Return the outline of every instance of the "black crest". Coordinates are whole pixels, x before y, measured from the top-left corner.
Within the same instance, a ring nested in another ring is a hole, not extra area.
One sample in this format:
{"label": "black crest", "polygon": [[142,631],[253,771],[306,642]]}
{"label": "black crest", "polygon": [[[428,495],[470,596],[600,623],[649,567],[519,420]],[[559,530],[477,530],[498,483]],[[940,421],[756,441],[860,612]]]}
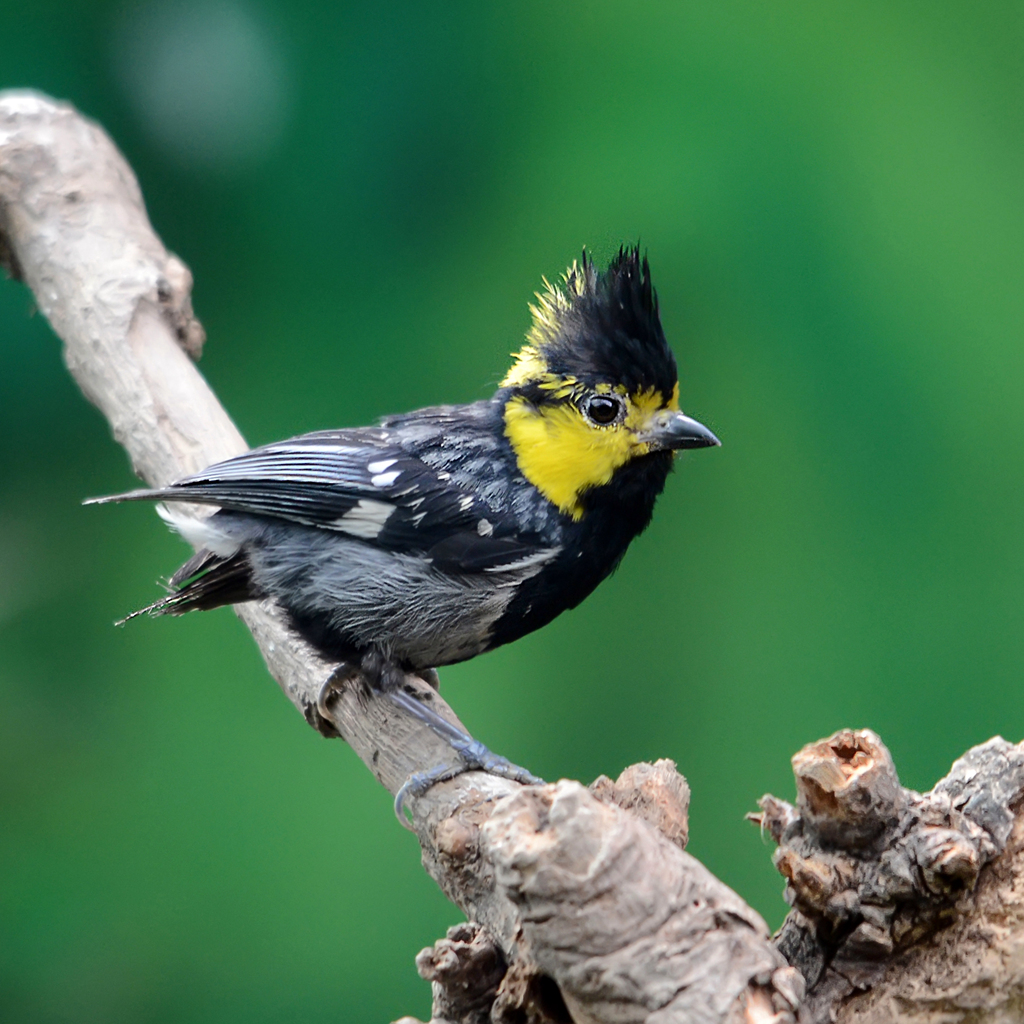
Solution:
{"label": "black crest", "polygon": [[539,306],[533,307],[534,323],[529,333],[527,349],[520,354],[521,359],[535,353],[551,373],[587,381],[601,381],[624,385],[630,393],[655,387],[666,398],[671,395],[678,378],[675,358],[665,339],[646,255],[641,257],[638,247],[621,248],[605,272],[598,272],[587,253],[566,272],[563,290],[548,286],[547,293],[538,294]]}

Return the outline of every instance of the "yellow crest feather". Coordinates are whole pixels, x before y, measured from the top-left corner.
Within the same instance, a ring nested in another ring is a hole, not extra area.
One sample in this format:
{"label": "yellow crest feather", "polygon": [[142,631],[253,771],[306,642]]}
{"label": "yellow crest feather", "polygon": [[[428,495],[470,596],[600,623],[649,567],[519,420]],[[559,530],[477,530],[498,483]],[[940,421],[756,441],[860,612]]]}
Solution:
{"label": "yellow crest feather", "polygon": [[532,318],[525,345],[514,355],[515,363],[502,381],[503,387],[520,385],[543,377],[548,369],[542,354],[543,346],[557,334],[560,319],[572,306],[572,297],[583,296],[587,286],[587,273],[575,260],[562,276],[564,290],[542,278],[544,290],[535,293],[536,303],[529,306]]}

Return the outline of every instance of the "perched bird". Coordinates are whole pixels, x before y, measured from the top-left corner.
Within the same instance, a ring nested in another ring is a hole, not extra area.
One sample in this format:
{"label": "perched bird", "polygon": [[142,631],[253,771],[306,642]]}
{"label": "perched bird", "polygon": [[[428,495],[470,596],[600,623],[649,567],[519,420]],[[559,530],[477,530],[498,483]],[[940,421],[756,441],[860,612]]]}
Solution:
{"label": "perched bird", "polygon": [[266,597],[275,598],[296,631],[327,658],[349,664],[378,688],[394,692],[407,671],[419,673],[473,657],[536,630],[581,601],[616,568],[631,540],[647,526],[678,449],[718,445],[715,434],[679,410],[677,365],[663,333],[647,260],[634,248],[622,249],[602,274],[585,254],[565,272],[563,285],[538,293],[531,328],[512,368],[492,397],[466,405],[440,406],[385,418],[379,426],[315,432],[251,450],[165,487],[130,492],[97,501],[149,500],[209,504],[219,509],[204,520],[164,509],[163,517],[199,550],[170,579],[174,590],[138,613],[173,615]]}

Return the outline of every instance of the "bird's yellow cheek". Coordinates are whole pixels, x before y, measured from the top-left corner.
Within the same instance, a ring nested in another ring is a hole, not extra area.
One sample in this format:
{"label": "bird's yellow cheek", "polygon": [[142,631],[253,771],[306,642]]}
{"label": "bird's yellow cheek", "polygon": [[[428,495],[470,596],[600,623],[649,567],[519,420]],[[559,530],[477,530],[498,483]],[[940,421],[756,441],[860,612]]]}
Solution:
{"label": "bird's yellow cheek", "polygon": [[578,520],[584,515],[580,498],[585,491],[608,483],[616,470],[633,457],[646,453],[648,445],[635,442],[633,433],[623,425],[600,428],[588,423],[576,408],[568,403],[537,408],[518,395],[505,405],[505,432],[515,452],[519,468],[528,481],[563,512]]}

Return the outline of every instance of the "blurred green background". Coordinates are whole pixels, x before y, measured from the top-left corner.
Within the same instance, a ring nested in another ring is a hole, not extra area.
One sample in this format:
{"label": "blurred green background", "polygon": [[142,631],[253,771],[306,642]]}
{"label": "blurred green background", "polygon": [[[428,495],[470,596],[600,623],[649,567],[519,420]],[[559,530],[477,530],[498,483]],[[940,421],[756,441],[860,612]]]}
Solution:
{"label": "blurred green background", "polygon": [[[132,4],[69,0],[3,1],[0,87],[31,86],[72,101],[107,127],[137,170],[157,232],[195,271],[195,306],[210,336],[201,367],[251,443],[489,393],[528,324],[527,299],[586,245],[603,261],[625,239],[646,245],[682,376],[682,405],[721,435],[723,448],[682,458],[654,518],[616,576],[579,609],[517,644],[442,673],[446,695],[480,739],[547,778],[613,775],[636,760],[672,756],[693,785],[692,851],[778,925],[785,910],[768,849],[743,816],[766,789],[791,797],[790,754],[841,726],[872,726],[891,747],[905,784],[927,789],[965,748],[996,733],[1021,738],[1024,653],[1024,345],[1024,9],[1015,2],[682,2],[638,4],[323,3],[245,0]],[[187,551],[145,507],[80,508],[80,499],[133,486],[126,459],[63,370],[57,342],[22,285],[4,280],[0,294],[0,1016],[5,1022],[382,1022],[430,1007],[412,956],[460,918],[421,870],[415,840],[394,822],[388,797],[346,747],[310,731],[266,675],[254,645],[229,611],[111,628],[113,620],[150,600]]]}

